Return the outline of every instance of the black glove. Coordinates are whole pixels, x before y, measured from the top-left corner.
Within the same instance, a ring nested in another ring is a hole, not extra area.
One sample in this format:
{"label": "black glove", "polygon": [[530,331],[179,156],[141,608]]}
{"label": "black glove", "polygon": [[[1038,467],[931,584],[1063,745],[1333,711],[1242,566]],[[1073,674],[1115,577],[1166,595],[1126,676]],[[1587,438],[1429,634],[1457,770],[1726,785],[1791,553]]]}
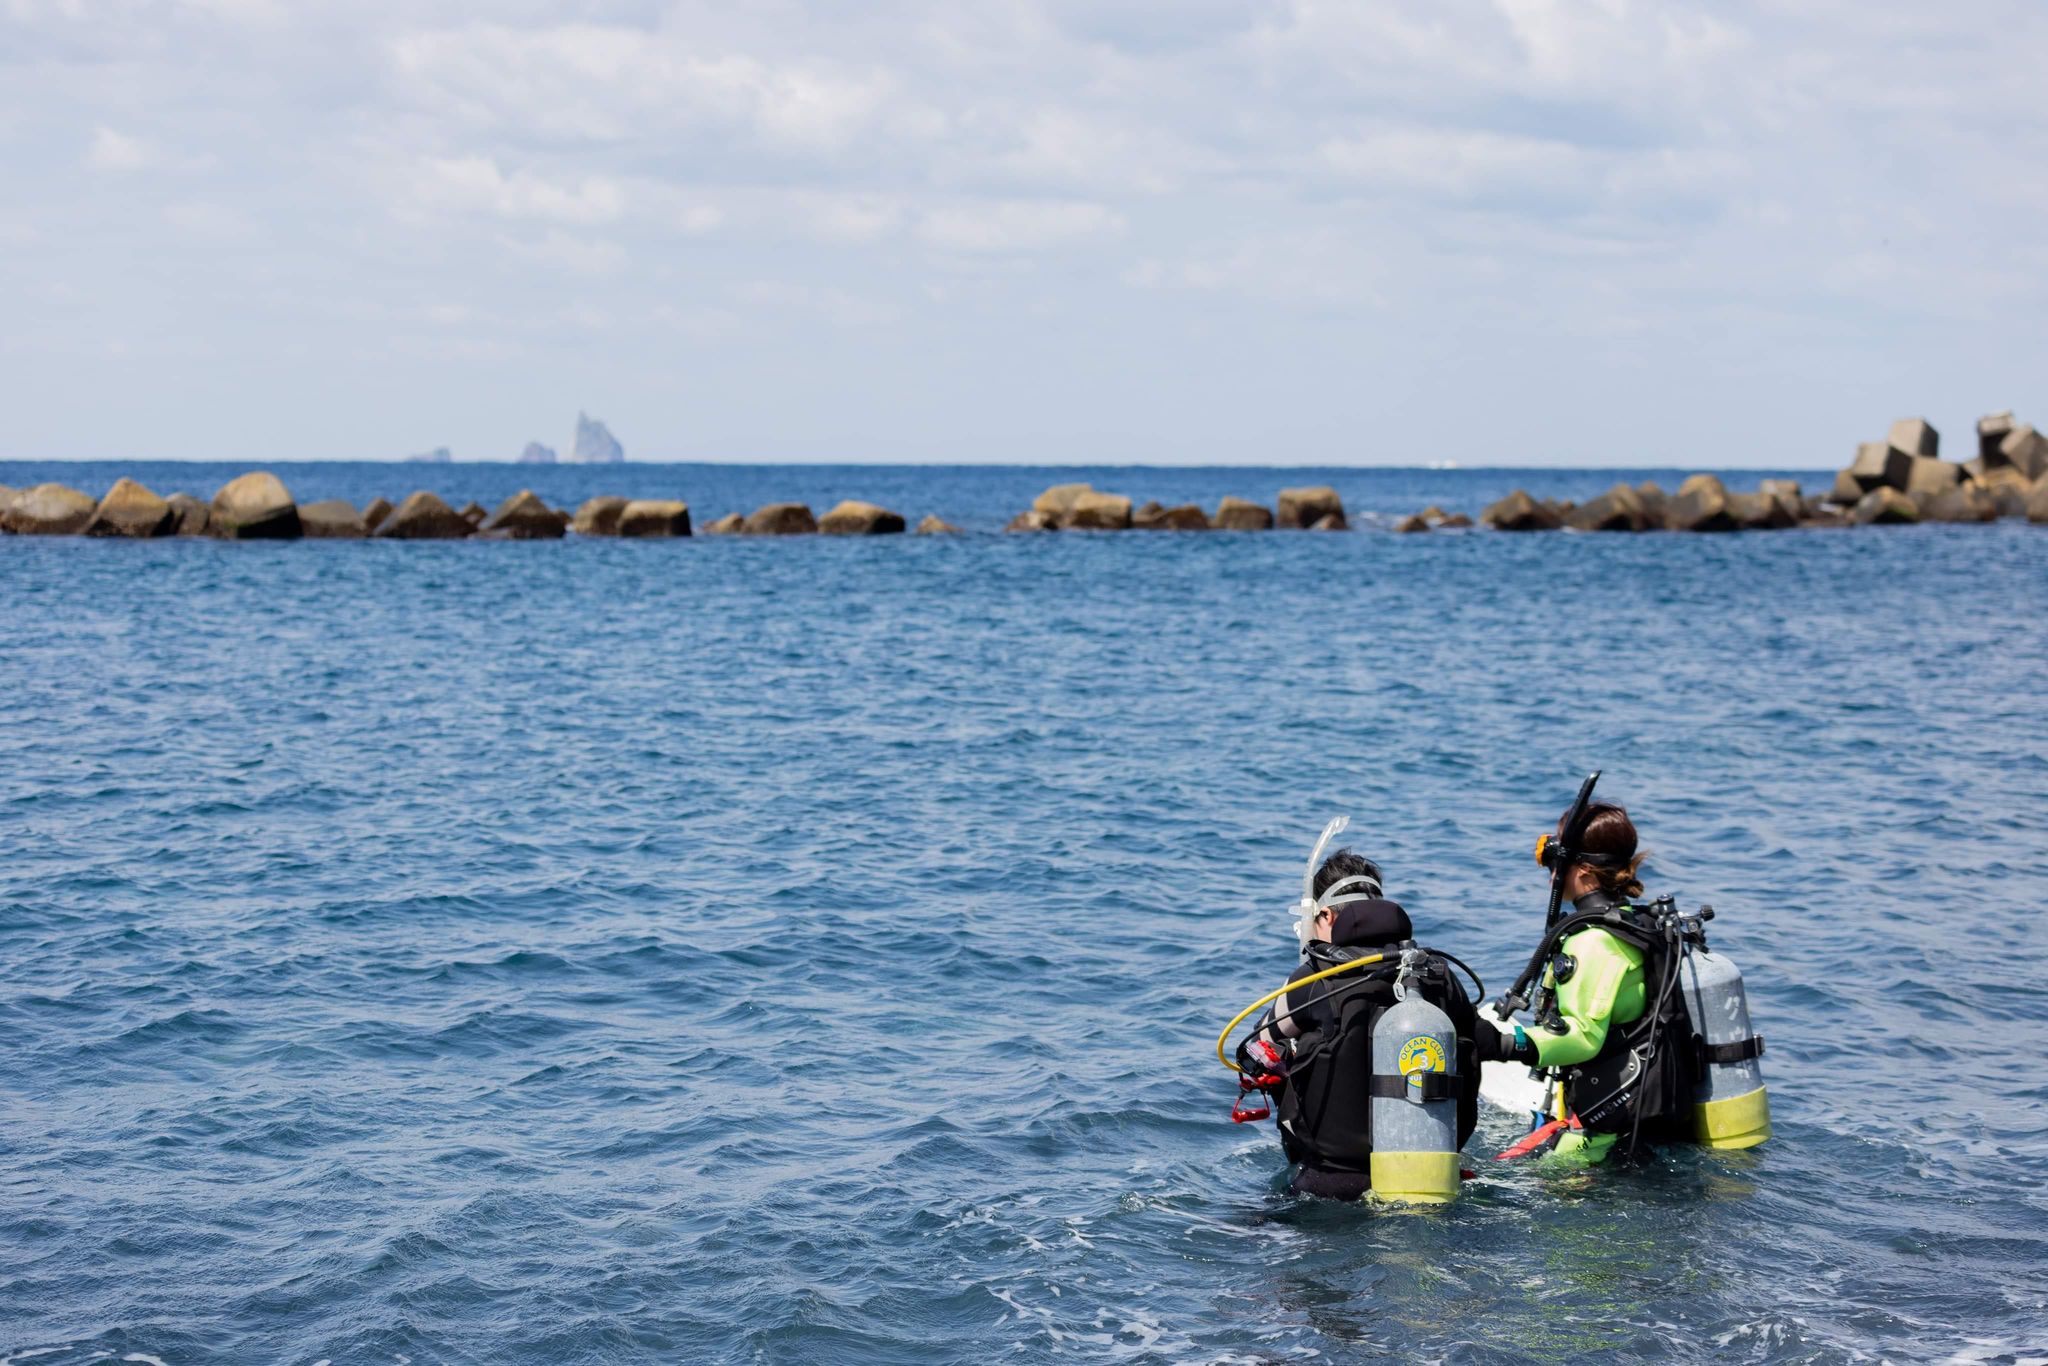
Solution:
{"label": "black glove", "polygon": [[1534,1043],[1512,1023],[1501,1022],[1489,1012],[1481,1010],[1475,1035],[1475,1053],[1480,1062],[1522,1062],[1533,1065],[1538,1061]]}

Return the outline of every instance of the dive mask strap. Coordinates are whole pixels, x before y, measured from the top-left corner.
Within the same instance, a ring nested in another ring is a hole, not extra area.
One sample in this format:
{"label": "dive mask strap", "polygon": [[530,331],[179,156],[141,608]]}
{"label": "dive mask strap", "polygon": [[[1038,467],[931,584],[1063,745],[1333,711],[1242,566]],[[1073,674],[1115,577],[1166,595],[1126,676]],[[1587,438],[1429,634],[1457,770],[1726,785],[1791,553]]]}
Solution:
{"label": "dive mask strap", "polygon": [[[1380,883],[1375,879],[1365,875],[1357,875],[1339,880],[1327,889],[1316,903],[1318,911],[1327,910],[1339,905],[1371,901],[1382,898],[1383,893]],[[1339,895],[1352,888],[1362,889],[1348,895]]]}

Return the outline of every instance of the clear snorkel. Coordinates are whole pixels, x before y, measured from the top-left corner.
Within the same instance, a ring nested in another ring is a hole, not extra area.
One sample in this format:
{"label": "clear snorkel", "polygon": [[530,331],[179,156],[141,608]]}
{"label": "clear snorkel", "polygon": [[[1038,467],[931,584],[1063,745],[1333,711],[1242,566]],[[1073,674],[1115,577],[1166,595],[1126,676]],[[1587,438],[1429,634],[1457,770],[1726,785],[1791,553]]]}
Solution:
{"label": "clear snorkel", "polygon": [[1313,890],[1315,874],[1321,865],[1325,849],[1334,837],[1348,827],[1349,816],[1340,816],[1331,820],[1323,829],[1308,859],[1304,872],[1301,897],[1292,908],[1296,916],[1294,927],[1300,947],[1304,952],[1312,936],[1315,923],[1322,912],[1340,905],[1379,899],[1383,894],[1381,885],[1373,878],[1361,875],[1344,878],[1328,888],[1319,900]]}

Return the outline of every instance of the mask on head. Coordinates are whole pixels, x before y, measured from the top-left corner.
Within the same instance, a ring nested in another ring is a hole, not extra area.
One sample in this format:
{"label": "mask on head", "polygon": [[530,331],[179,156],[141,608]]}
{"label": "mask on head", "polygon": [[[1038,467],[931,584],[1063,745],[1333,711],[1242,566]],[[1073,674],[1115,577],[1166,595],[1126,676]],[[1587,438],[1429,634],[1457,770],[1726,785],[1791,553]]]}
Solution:
{"label": "mask on head", "polygon": [[1364,875],[1348,877],[1333,883],[1318,900],[1314,892],[1314,880],[1327,846],[1334,837],[1348,827],[1348,817],[1340,816],[1331,820],[1323,829],[1310,855],[1305,868],[1301,897],[1292,909],[1297,913],[1294,926],[1300,947],[1304,950],[1312,937],[1315,923],[1322,912],[1340,905],[1379,899],[1382,895],[1381,883]]}

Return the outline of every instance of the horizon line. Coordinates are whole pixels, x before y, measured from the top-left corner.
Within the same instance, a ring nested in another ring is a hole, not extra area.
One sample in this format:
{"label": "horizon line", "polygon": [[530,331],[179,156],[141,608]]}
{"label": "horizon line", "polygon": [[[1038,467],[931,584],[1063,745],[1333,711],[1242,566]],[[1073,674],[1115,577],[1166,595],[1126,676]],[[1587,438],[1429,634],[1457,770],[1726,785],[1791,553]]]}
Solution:
{"label": "horizon line", "polygon": [[601,469],[706,466],[733,468],[1067,469],[1234,469],[1384,471],[1436,473],[1537,471],[1554,472],[1584,472],[1604,470],[1700,471],[1723,470],[1757,470],[1833,474],[1834,466],[1761,465],[1688,465],[1647,463],[1560,465],[1412,464],[1364,464],[1181,462],[841,460],[741,460],[693,459],[598,462],[561,461],[548,464],[531,464],[515,460],[480,460],[416,461],[406,458],[280,458],[252,461],[230,458],[174,457],[28,457],[0,456],[0,465],[56,464],[99,465],[121,464],[268,465],[370,465],[425,469],[490,466],[517,469]]}

